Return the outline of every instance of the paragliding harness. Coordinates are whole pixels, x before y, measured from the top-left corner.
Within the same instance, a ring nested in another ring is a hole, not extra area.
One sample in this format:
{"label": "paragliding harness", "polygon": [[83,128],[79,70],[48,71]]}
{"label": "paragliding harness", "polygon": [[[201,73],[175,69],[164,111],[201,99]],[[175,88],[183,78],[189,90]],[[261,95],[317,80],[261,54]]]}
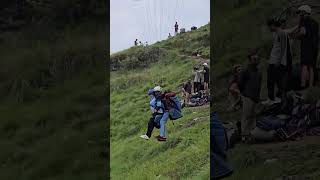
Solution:
{"label": "paragliding harness", "polygon": [[175,93],[164,93],[163,96],[164,96],[163,100],[165,105],[165,109],[168,110],[169,114],[170,121],[171,119],[173,124],[174,126],[174,122],[173,121],[181,118],[182,117],[183,117],[181,110],[182,108],[180,100],[176,95]]}

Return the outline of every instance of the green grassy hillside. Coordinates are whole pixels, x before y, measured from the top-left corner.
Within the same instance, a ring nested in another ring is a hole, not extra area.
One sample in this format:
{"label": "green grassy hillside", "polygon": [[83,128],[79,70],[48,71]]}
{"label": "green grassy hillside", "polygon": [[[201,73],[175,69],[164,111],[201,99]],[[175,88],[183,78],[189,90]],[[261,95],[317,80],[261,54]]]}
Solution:
{"label": "green grassy hillside", "polygon": [[[214,104],[212,108],[217,111],[221,120],[235,122],[241,117],[241,112],[230,113],[225,111],[228,105],[227,99],[227,81],[231,74],[232,65],[237,64],[241,64],[245,65],[247,62],[247,52],[253,48],[260,48],[260,52],[261,62],[260,67],[263,73],[263,84],[261,98],[267,99],[266,84],[266,74],[267,62],[272,44],[272,35],[267,29],[265,25],[267,19],[280,13],[284,8],[288,6],[288,1],[284,0],[278,1],[263,0],[255,1],[245,0],[241,1],[233,0],[228,1],[218,2],[214,3],[214,33],[214,42],[213,49],[214,60],[212,63],[213,71],[212,78],[215,85],[213,91],[214,95]],[[319,156],[320,145],[318,139],[310,138],[305,138],[299,142],[273,143],[258,145],[238,145],[229,152],[229,160],[235,169],[234,175],[225,179],[232,180],[238,180],[257,179],[272,180],[286,176],[298,176],[297,180],[307,177],[318,179],[320,178],[318,166],[319,162],[313,158]],[[294,63],[299,62],[298,42],[294,43]],[[287,26],[293,25],[297,21],[291,16]],[[316,19],[320,22],[320,18],[316,15]]]}
{"label": "green grassy hillside", "polygon": [[[174,125],[169,120],[167,124],[168,142],[159,142],[153,137],[147,141],[140,138],[139,136],[145,133],[150,116],[148,90],[158,84],[168,90],[179,92],[182,83],[192,76],[192,70],[194,65],[199,64],[194,58],[180,55],[191,55],[193,51],[198,49],[204,53],[204,57],[209,57],[209,26],[207,25],[194,32],[188,32],[168,40],[162,41],[148,47],[135,47],[118,53],[111,56],[111,62],[118,70],[111,73],[111,162],[111,179],[118,179],[209,179],[209,142],[209,106],[194,108],[184,108],[183,113],[184,117],[176,121]],[[153,134],[154,136],[158,135],[159,131],[156,129]]]}
{"label": "green grassy hillside", "polygon": [[1,132],[0,143],[1,152],[0,159],[0,179],[13,180],[21,179],[25,180],[82,179],[104,179],[106,175],[105,166],[106,125],[104,104],[105,96],[105,60],[104,37],[106,37],[105,28],[96,26],[96,21],[79,23],[76,27],[68,26],[61,30],[32,27],[26,27],[24,31],[4,32],[0,44],[1,59],[0,64],[0,89],[1,93],[0,108],[0,128]]}

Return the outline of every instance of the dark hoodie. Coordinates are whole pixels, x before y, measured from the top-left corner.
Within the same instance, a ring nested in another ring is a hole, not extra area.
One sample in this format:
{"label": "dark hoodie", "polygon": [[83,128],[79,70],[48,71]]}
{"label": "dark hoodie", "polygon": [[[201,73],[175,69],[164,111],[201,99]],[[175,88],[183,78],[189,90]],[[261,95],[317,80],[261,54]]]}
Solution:
{"label": "dark hoodie", "polygon": [[258,103],[260,100],[260,93],[261,89],[262,75],[261,73],[255,64],[249,64],[247,68],[243,71],[241,72],[238,84],[241,94],[245,97],[249,98],[255,102]]}

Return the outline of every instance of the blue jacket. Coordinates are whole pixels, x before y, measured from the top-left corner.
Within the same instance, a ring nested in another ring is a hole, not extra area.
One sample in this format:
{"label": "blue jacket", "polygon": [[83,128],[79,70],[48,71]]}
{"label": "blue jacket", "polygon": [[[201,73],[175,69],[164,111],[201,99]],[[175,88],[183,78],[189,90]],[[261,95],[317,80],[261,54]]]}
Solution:
{"label": "blue jacket", "polygon": [[165,108],[163,103],[162,102],[160,98],[152,97],[154,98],[151,98],[150,102],[150,106],[151,110],[153,113],[156,112],[160,113],[164,113]]}

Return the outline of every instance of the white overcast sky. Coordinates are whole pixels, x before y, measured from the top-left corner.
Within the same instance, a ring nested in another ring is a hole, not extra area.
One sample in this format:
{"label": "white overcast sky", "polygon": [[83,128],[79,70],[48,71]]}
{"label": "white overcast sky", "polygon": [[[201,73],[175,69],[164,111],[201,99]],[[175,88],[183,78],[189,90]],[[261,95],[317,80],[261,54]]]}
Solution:
{"label": "white overcast sky", "polygon": [[161,39],[166,39],[169,33],[174,34],[174,24],[176,20],[179,24],[179,28],[186,28],[188,31],[193,25],[199,27],[206,24],[210,21],[210,0],[111,0],[110,11],[110,47],[111,53],[117,52],[133,46],[135,38],[144,43],[147,41],[149,45]]}

